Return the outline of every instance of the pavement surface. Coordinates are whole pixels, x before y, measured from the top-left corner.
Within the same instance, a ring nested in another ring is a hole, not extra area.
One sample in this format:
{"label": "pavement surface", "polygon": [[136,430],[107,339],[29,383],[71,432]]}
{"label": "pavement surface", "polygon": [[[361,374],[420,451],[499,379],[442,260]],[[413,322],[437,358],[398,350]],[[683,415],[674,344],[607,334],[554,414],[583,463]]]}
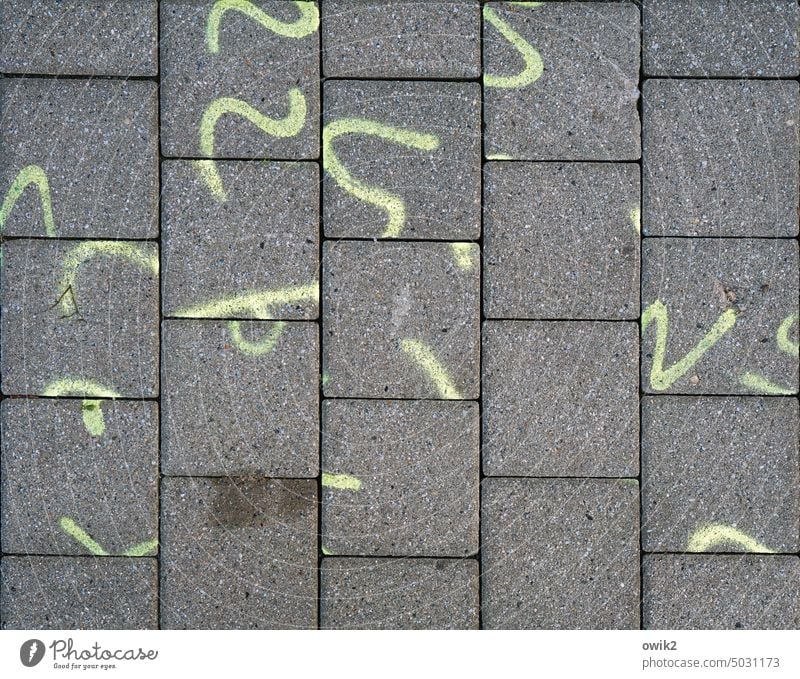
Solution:
{"label": "pavement surface", "polygon": [[128,0],[108,9],[84,0],[10,0],[0,3],[0,546],[0,625],[6,629],[512,629],[797,629],[800,625],[800,423],[798,199],[800,188],[800,12],[796,0],[688,0],[499,2],[386,0]]}

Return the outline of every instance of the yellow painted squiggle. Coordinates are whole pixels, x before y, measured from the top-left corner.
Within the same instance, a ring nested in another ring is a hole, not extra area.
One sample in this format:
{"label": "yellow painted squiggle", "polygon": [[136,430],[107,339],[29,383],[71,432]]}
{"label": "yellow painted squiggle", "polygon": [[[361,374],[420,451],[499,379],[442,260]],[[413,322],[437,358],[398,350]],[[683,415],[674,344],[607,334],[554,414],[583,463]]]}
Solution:
{"label": "yellow painted squiggle", "polygon": [[746,372],[739,379],[740,384],[749,389],[757,392],[772,395],[791,395],[795,393],[791,390],[780,386],[772,382],[759,374],[751,372]]}
{"label": "yellow painted squiggle", "polygon": [[450,247],[457,266],[462,270],[467,271],[473,270],[477,265],[479,248],[471,243],[451,243]]}
{"label": "yellow painted squiggle", "polygon": [[319,302],[319,289],[318,282],[305,285],[272,290],[245,292],[224,297],[208,302],[182,308],[169,315],[176,317],[207,318],[226,318],[241,316],[256,318],[268,318],[273,315],[275,307],[303,302]]}
{"label": "yellow painted squiggle", "polygon": [[778,329],[776,337],[779,349],[783,352],[796,357],[800,356],[800,343],[792,341],[789,335],[792,326],[798,322],[798,314],[791,314],[782,321]]}
{"label": "yellow painted squiggle", "polygon": [[483,6],[483,18],[495,28],[512,44],[522,57],[525,63],[525,67],[519,74],[511,76],[498,76],[490,74],[484,74],[483,81],[486,87],[510,89],[517,89],[526,87],[537,81],[543,73],[543,63],[540,53],[517,32],[489,6]]}
{"label": "yellow painted squiggle", "polygon": [[77,378],[62,378],[48,384],[43,390],[42,395],[51,397],[68,396],[85,396],[99,398],[109,398],[114,399],[122,396],[113,389],[100,384],[95,381]]}
{"label": "yellow painted squiggle", "polygon": [[426,374],[436,388],[442,399],[458,400],[462,398],[447,371],[442,365],[429,347],[420,341],[412,339],[402,339],[401,344],[402,350],[408,354]]}
{"label": "yellow painted squiggle", "polygon": [[[59,524],[62,530],[82,546],[90,553],[96,556],[110,556],[110,553],[106,550],[81,528],[74,520],[66,516],[60,518]],[[158,545],[158,540],[151,540],[136,545],[122,552],[121,556],[134,557],[138,557],[145,556],[157,549]]]}
{"label": "yellow painted squiggle", "polygon": [[687,548],[687,552],[705,552],[711,550],[718,545],[731,544],[740,546],[749,552],[758,553],[776,553],[737,528],[723,524],[717,523],[703,526],[690,536]]}
{"label": "yellow painted squiggle", "polygon": [[52,203],[48,179],[46,174],[40,166],[31,164],[25,167],[17,174],[5,196],[0,211],[0,232],[2,232],[8,217],[19,198],[28,186],[32,184],[38,189],[41,204],[46,235],[50,237],[56,237],[56,231],[52,207]]}
{"label": "yellow painted squiggle", "polygon": [[82,418],[84,426],[91,436],[95,437],[99,437],[103,435],[105,431],[105,424],[104,415],[102,411],[102,401],[95,399],[84,399],[82,403]]}
{"label": "yellow painted squiggle", "polygon": [[337,489],[359,491],[361,488],[362,484],[361,480],[353,476],[346,474],[334,474],[323,472],[322,475],[322,486]]}
{"label": "yellow painted squiggle", "polygon": [[241,325],[239,321],[229,321],[227,325],[230,332],[232,341],[238,350],[244,354],[250,356],[260,356],[272,351],[286,326],[286,322],[280,321],[276,322],[265,338],[255,342],[247,340],[243,337],[241,330]]}

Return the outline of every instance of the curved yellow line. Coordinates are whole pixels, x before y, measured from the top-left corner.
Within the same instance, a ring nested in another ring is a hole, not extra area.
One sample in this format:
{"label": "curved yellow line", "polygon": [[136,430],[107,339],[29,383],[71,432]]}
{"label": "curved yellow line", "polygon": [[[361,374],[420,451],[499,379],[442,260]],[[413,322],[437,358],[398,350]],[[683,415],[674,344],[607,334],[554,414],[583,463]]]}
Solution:
{"label": "curved yellow line", "polygon": [[419,366],[427,375],[436,388],[442,399],[456,400],[463,399],[446,370],[429,347],[420,341],[411,339],[402,339],[401,347]]}
{"label": "curved yellow line", "polygon": [[209,318],[220,318],[242,316],[257,318],[268,318],[272,315],[273,307],[302,302],[319,302],[319,285],[315,282],[306,285],[263,291],[255,291],[235,294],[208,302],[182,308],[170,315],[176,317]]}
{"label": "curved yellow line", "polygon": [[40,166],[31,164],[25,167],[15,177],[4,198],[0,211],[0,231],[1,233],[9,216],[19,198],[28,186],[32,184],[38,189],[41,203],[46,235],[50,237],[56,237],[56,232],[52,208],[52,203],[48,179],[46,174]]}
{"label": "curved yellow line", "polygon": [[792,395],[796,392],[780,386],[772,382],[759,374],[751,372],[746,372],[739,379],[740,384],[749,389],[757,392],[772,395]]}
{"label": "curved yellow line", "polygon": [[501,33],[516,49],[522,57],[525,63],[524,69],[518,74],[511,76],[498,76],[484,73],[483,80],[485,86],[498,88],[515,89],[526,87],[537,81],[543,73],[543,63],[540,53],[518,33],[489,6],[484,6],[483,13],[484,19]]}
{"label": "curved yellow line", "polygon": [[796,357],[800,356],[800,342],[793,342],[789,336],[789,332],[793,324],[798,323],[798,314],[791,314],[782,321],[778,329],[776,337],[779,349],[783,352]]}
{"label": "curved yellow line", "polygon": [[122,553],[122,556],[131,557],[138,557],[145,556],[158,549],[158,540],[154,539],[155,540],[145,541],[126,550]]}
{"label": "curved yellow line", "polygon": [[43,396],[55,397],[72,395],[75,396],[88,396],[100,398],[119,398],[122,396],[113,389],[102,385],[91,380],[76,378],[63,378],[47,384],[42,393]]}
{"label": "curved yellow line", "polygon": [[98,556],[109,556],[108,552],[94,540],[79,526],[69,517],[63,516],[59,522],[61,529],[92,554]]}
{"label": "curved yellow line", "polygon": [[359,491],[361,488],[362,484],[361,480],[353,476],[345,474],[335,474],[324,472],[322,474],[322,486],[337,489]]}
{"label": "curved yellow line", "polygon": [[687,548],[687,552],[705,552],[720,544],[732,544],[742,546],[747,552],[760,553],[776,553],[743,532],[731,526],[717,523],[703,526],[690,536]]}
{"label": "curved yellow line", "polygon": [[260,356],[272,351],[286,326],[285,321],[280,321],[276,322],[267,335],[262,339],[255,342],[247,340],[242,336],[240,321],[229,321],[227,325],[231,335],[232,342],[241,353],[250,356]]}
{"label": "curved yellow line", "polygon": [[95,399],[84,399],[82,403],[82,418],[84,426],[91,436],[95,437],[99,437],[103,435],[105,431],[105,424],[104,415],[102,411],[102,401]]}

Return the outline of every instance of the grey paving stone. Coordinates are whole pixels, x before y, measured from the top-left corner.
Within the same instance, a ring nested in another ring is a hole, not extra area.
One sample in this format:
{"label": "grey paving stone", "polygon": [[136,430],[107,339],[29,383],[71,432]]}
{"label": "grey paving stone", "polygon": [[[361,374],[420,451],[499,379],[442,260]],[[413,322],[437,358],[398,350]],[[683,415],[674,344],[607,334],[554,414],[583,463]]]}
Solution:
{"label": "grey paving stone", "polygon": [[[226,113],[220,117],[214,131],[213,158],[237,158],[312,159],[319,155],[319,49],[318,10],[307,15],[298,10],[298,3],[264,0],[256,5],[264,14],[282,25],[281,32],[295,33],[298,37],[278,34],[262,23],[263,17],[251,19],[246,12],[228,8],[220,14],[213,12],[213,5],[203,0],[167,0],[160,3],[161,147],[165,156],[210,157],[201,145],[201,120],[213,102],[226,98],[239,100],[247,105],[250,117],[258,119],[258,124],[237,113]],[[305,100],[305,117],[301,104],[292,108],[290,92],[299,90]],[[262,120],[263,116],[274,121],[287,120],[283,129],[266,132],[273,123]],[[218,28],[216,46],[213,40],[214,24]],[[250,109],[255,109],[260,115],[256,117]]]}
{"label": "grey paving stone", "polygon": [[800,546],[800,461],[798,457],[798,404],[795,398],[707,397],[650,396],[644,398],[642,408],[642,444],[643,548],[647,551],[693,551],[732,552],[761,551],[795,552]]}
{"label": "grey paving stone", "polygon": [[318,326],[313,323],[277,323],[243,322],[236,324],[208,321],[176,321],[164,321],[162,364],[163,395],[162,470],[168,475],[310,477],[318,476],[319,388]]}
{"label": "grey paving stone", "polygon": [[632,164],[609,164],[505,163],[487,163],[485,170],[484,249],[486,271],[484,291],[485,314],[490,318],[579,319],[635,319],[638,311],[640,238],[638,231],[639,200],[639,166]]}
{"label": "grey paving stone", "polygon": [[[798,390],[797,330],[798,298],[798,247],[796,241],[763,239],[661,239],[645,239],[643,248],[642,307],[649,319],[642,337],[642,387],[644,391],[697,394],[792,393]],[[661,348],[656,341],[660,334],[664,338]]]}
{"label": "grey paving stone", "polygon": [[645,235],[720,236],[795,236],[798,232],[798,126],[798,86],[797,82],[678,80],[649,80],[644,83],[643,186],[643,231]]}
{"label": "grey paving stone", "polygon": [[[156,403],[146,402],[22,399],[5,399],[2,404],[2,549],[7,553],[82,555],[94,552],[87,546],[85,537],[76,537],[76,526],[107,553],[118,554],[158,539],[158,408]],[[144,550],[145,554],[156,554],[154,545]]]}
{"label": "grey paving stone", "polygon": [[129,0],[114,3],[112,7],[80,0],[7,0],[0,5],[0,71],[7,73],[26,73],[43,74],[156,76],[158,72],[157,33],[157,0]]}
{"label": "grey paving stone", "polygon": [[[548,2],[536,7],[517,6],[510,3],[488,3],[484,5],[483,51],[485,99],[485,154],[490,159],[499,156],[522,160],[634,160],[640,157],[640,126],[637,112],[640,46],[639,41],[640,19],[638,10],[632,3],[598,3]],[[519,42],[526,55],[512,43]]]}
{"label": "grey paving stone", "polygon": [[162,543],[160,600],[162,629],[264,629],[315,628],[317,621],[317,481],[244,478],[165,478],[162,483]]}
{"label": "grey paving stone", "polygon": [[[162,212],[164,260],[163,292],[166,315],[247,318],[315,318],[317,314],[319,245],[319,170],[315,163],[265,163],[229,161],[217,163],[227,200],[219,202],[204,183],[197,165],[190,161],[170,161],[163,164]],[[241,295],[251,301],[236,303],[235,298]]]}
{"label": "grey paving stone", "polygon": [[479,473],[479,411],[476,403],[347,400],[324,402],[322,455],[323,479],[322,520],[323,547],[332,555],[429,556],[466,556],[478,551]]}
{"label": "grey paving stone", "polygon": [[326,77],[449,78],[478,78],[481,71],[480,38],[480,3],[476,0],[441,1],[427,2],[392,0],[380,2],[373,0],[328,0],[322,3],[323,70]]}
{"label": "grey paving stone", "polygon": [[329,144],[324,150],[323,211],[325,235],[332,238],[353,237],[400,237],[408,239],[474,240],[480,236],[481,92],[478,83],[329,81],[324,84],[324,122]]}
{"label": "grey paving stone", "polygon": [[482,573],[482,615],[484,628],[493,629],[527,628],[532,629],[580,628],[584,629],[639,628],[639,504],[638,485],[634,480],[524,479],[487,479],[483,482],[481,543]]}
{"label": "grey paving stone", "polygon": [[151,558],[59,557],[21,557],[5,556],[0,566],[2,576],[1,603],[3,629],[157,629],[157,561]]}
{"label": "grey paving stone", "polygon": [[644,69],[647,75],[679,76],[796,77],[798,73],[798,6],[794,0],[739,0],[733,4],[716,0],[648,0],[643,3]]}
{"label": "grey paving stone", "polygon": [[85,396],[154,397],[158,395],[158,249],[155,243],[115,241],[72,241],[16,240],[3,243],[2,290],[2,387],[5,395],[62,395]]}
{"label": "grey paving stone", "polygon": [[326,374],[325,396],[392,398],[477,398],[479,391],[479,249],[477,245],[465,245],[465,251],[454,251],[452,244],[436,243],[343,242],[327,242],[323,248],[323,369]]}
{"label": "grey paving stone", "polygon": [[477,629],[479,622],[479,577],[477,561],[470,559],[394,559],[326,558],[322,560],[321,583],[321,627],[330,629]]}
{"label": "grey paving stone", "polygon": [[489,321],[483,325],[482,392],[484,417],[482,456],[485,474],[492,476],[554,476],[633,477],[638,475],[639,440],[638,329],[634,323]]}
{"label": "grey paving stone", "polygon": [[[4,196],[21,193],[2,226],[4,236],[41,236],[113,238],[147,238],[158,236],[158,201],[157,92],[155,83],[99,80],[5,79],[0,82],[0,145],[4,150],[0,166],[0,193]],[[47,181],[48,193],[37,190],[37,185],[25,183],[35,179],[40,187]]]}
{"label": "grey paving stone", "polygon": [[800,624],[800,592],[796,585],[800,577],[800,560],[795,556],[715,555],[650,555],[643,559],[643,628],[651,629],[797,629]]}

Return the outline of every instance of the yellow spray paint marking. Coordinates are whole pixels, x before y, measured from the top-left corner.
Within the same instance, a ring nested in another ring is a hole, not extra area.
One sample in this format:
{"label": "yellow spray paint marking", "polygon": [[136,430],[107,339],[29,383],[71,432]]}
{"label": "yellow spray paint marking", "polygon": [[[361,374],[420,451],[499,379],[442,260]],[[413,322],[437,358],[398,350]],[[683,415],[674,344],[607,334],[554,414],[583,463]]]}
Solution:
{"label": "yellow spray paint marking", "polygon": [[431,349],[422,342],[411,339],[403,339],[400,346],[419,366],[427,375],[436,388],[441,398],[455,400],[462,398],[446,370],[440,363]]}
{"label": "yellow spray paint marking", "polygon": [[322,546],[321,549],[323,555],[330,556],[335,554],[324,546]]}
{"label": "yellow spray paint marking", "polygon": [[361,480],[353,476],[345,474],[334,474],[323,472],[322,475],[322,486],[337,489],[359,491],[361,488],[362,484]]}
{"label": "yellow spray paint marking", "polygon": [[158,540],[154,539],[152,540],[143,542],[128,549],[123,552],[121,556],[134,557],[138,557],[145,556],[157,550],[158,546]]}
{"label": "yellow spray paint marking", "polygon": [[358,199],[382,209],[388,215],[388,223],[381,238],[394,238],[400,235],[406,219],[406,209],[403,199],[385,190],[365,183],[353,177],[337,157],[333,149],[333,141],[340,136],[350,134],[374,136],[405,147],[426,151],[433,151],[439,147],[440,141],[435,135],[402,129],[363,119],[341,119],[329,123],[324,127],[322,138],[323,167],[342,189],[352,194]]}
{"label": "yellow spray paint marking", "polygon": [[465,271],[473,270],[477,264],[477,260],[478,248],[472,244],[468,243],[451,243],[450,246],[452,252],[457,266],[461,269]]}
{"label": "yellow spray paint marking", "polygon": [[698,529],[688,540],[687,552],[706,552],[721,544],[731,544],[741,546],[748,552],[761,553],[775,553],[775,552],[734,527],[723,524],[709,524]]}
{"label": "yellow spray paint marking", "polygon": [[659,299],[646,308],[641,317],[641,329],[643,335],[652,320],[656,322],[656,338],[652,366],[650,374],[650,385],[654,390],[661,391],[669,388],[674,382],[682,377],[710,349],[718,342],[721,337],[733,327],[736,321],[736,312],[732,309],[726,310],[717,320],[709,331],[694,348],[679,361],[665,371],[664,366],[668,328],[668,313],[666,307]]}
{"label": "yellow spray paint marking", "polygon": [[206,29],[206,44],[209,51],[215,55],[219,50],[219,27],[222,17],[227,10],[234,10],[240,12],[269,30],[283,37],[300,39],[314,32],[319,28],[319,11],[313,2],[295,1],[294,3],[300,12],[300,18],[293,22],[285,22],[272,17],[248,0],[217,0],[209,13]]}
{"label": "yellow spray paint marking", "polygon": [[[73,520],[70,517],[64,516],[60,518],[59,524],[62,530],[92,554],[98,556],[110,556],[110,553],[106,550],[90,536]],[[121,555],[131,557],[144,556],[158,548],[158,540],[151,540],[136,545],[124,551]]]}
{"label": "yellow spray paint marking", "polygon": [[94,437],[101,437],[105,431],[105,422],[101,406],[103,401],[92,399],[84,399],[82,403],[82,417],[84,425],[89,434]]}
{"label": "yellow spray paint marking", "polygon": [[543,72],[543,62],[540,53],[518,33],[489,6],[484,6],[483,13],[484,19],[501,33],[516,49],[522,57],[525,63],[525,67],[519,74],[511,76],[498,76],[490,74],[484,74],[483,80],[485,87],[506,88],[523,88],[532,84],[540,78]]}
{"label": "yellow spray paint marking", "polygon": [[782,352],[798,357],[800,354],[800,343],[792,341],[789,335],[792,326],[798,322],[798,314],[792,314],[784,319],[779,326],[776,337],[779,348]]}
{"label": "yellow spray paint marking", "polygon": [[496,154],[490,154],[486,156],[487,160],[513,160],[513,157],[507,154],[498,153]]}
{"label": "yellow spray paint marking", "polygon": [[628,215],[631,222],[637,234],[641,235],[641,211],[638,207],[630,210]]}
{"label": "yellow spray paint marking", "polygon": [[191,161],[194,167],[210,191],[214,199],[219,203],[225,203],[227,200],[227,193],[224,188],[221,177],[218,171],[214,160],[199,160],[197,161]]}
{"label": "yellow spray paint marking", "polygon": [[261,318],[267,318],[273,315],[274,307],[303,302],[318,302],[319,296],[319,285],[315,282],[307,285],[271,290],[240,293],[180,309],[170,315],[177,317],[206,318],[220,318],[242,316]]}
{"label": "yellow spray paint marking", "polygon": [[527,1],[515,0],[513,1],[509,1],[508,4],[527,7],[537,7],[543,5],[544,3],[540,1]]}
{"label": "yellow spray paint marking", "polygon": [[773,395],[791,395],[795,393],[792,390],[779,386],[759,374],[750,372],[746,372],[739,379],[740,384],[749,389],[758,392]]}
{"label": "yellow spray paint marking", "polygon": [[38,189],[41,203],[46,235],[50,237],[56,237],[56,232],[52,208],[52,202],[47,175],[40,166],[31,164],[25,167],[17,174],[5,196],[0,211],[0,232],[2,232],[8,217],[19,198],[28,186],[32,184]]}
{"label": "yellow spray paint marking", "polygon": [[77,378],[63,378],[48,384],[43,390],[42,395],[51,397],[66,396],[90,396],[100,398],[121,398],[120,394],[111,388],[102,385],[94,381]]}
{"label": "yellow spray paint marking", "polygon": [[260,356],[272,351],[286,326],[286,322],[280,321],[276,322],[266,337],[256,342],[247,340],[243,337],[239,321],[231,321],[227,324],[230,332],[233,344],[242,353],[249,356]]}
{"label": "yellow spray paint marking", "polygon": [[323,372],[321,378],[321,385],[324,387],[329,383],[331,378],[329,373],[325,372]]}

